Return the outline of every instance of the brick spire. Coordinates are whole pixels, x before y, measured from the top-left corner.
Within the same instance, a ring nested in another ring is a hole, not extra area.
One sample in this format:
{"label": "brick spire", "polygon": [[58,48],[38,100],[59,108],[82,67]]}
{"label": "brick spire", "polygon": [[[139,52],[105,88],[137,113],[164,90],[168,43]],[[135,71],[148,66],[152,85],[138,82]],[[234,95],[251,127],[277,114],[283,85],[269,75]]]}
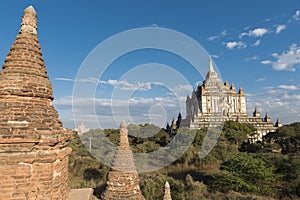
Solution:
{"label": "brick spire", "polygon": [[[0,108],[1,108],[0,121],[0,199],[13,199],[17,198],[22,199],[58,199],[62,200],[66,199],[68,192],[68,155],[71,149],[67,147],[72,132],[63,129],[61,121],[58,118],[58,114],[52,105],[52,86],[49,80],[40,48],[37,35],[37,22],[36,13],[33,7],[29,6],[24,11],[20,30],[6,58],[0,73]],[[9,191],[1,191],[2,185]]]}
{"label": "brick spire", "polygon": [[106,185],[106,189],[103,195],[103,200],[109,200],[113,199],[118,200],[144,200],[144,198],[139,187],[139,177],[135,165],[133,156],[132,151],[129,145],[128,138],[128,133],[126,121],[122,121],[120,128],[120,138],[119,145],[117,148],[115,156],[113,160],[111,169],[108,175],[108,180]]}
{"label": "brick spire", "polygon": [[[68,136],[62,127],[62,123],[58,118],[58,114],[52,105],[53,96],[52,95],[52,86],[49,80],[40,48],[37,35],[37,22],[36,13],[33,7],[30,6],[24,10],[24,15],[22,18],[21,28],[5,60],[3,68],[0,72],[0,100],[1,114],[0,123],[1,135],[8,135],[0,138],[4,140],[9,139],[12,146],[15,140],[21,142],[27,143],[26,148],[22,147],[22,151],[31,151],[34,149],[60,148],[67,145]],[[14,147],[10,151],[18,151],[20,146]]]}
{"label": "brick spire", "polygon": [[165,186],[165,191],[163,200],[172,200],[171,195],[170,186],[168,182],[169,181],[166,181]]}
{"label": "brick spire", "polygon": [[37,22],[36,13],[33,7],[30,6],[24,10],[24,15],[22,19],[21,27],[19,33],[8,54],[3,65],[3,69],[1,72],[1,78],[0,95],[13,95],[29,97],[35,97],[46,98],[51,100],[53,99],[52,92],[52,87],[47,74],[44,61],[42,55],[39,44],[37,34]]}

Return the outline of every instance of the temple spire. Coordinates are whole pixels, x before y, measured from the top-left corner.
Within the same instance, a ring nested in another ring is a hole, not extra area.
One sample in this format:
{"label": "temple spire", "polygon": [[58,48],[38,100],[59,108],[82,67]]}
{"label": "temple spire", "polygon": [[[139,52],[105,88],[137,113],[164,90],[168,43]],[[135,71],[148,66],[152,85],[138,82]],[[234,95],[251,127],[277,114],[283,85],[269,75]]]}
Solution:
{"label": "temple spire", "polygon": [[275,125],[275,127],[282,127],[282,124],[279,118],[277,118]]}
{"label": "temple spire", "polygon": [[240,86],[239,93],[240,94],[244,94],[242,86]]}
{"label": "temple spire", "polygon": [[212,57],[210,57],[210,61],[209,70],[210,72],[214,72],[213,64],[212,59]]}
{"label": "temple spire", "polygon": [[255,109],[253,113],[253,117],[260,117],[260,113],[257,108],[256,106]]}
{"label": "temple spire", "polygon": [[234,84],[233,82],[230,89],[236,91],[236,89]]}
{"label": "temple spire", "polygon": [[165,184],[165,189],[164,196],[163,200],[172,200],[171,195],[170,186],[167,180]]}
{"label": "temple spire", "polygon": [[267,111],[264,118],[265,122],[270,122],[271,120],[269,115]]}

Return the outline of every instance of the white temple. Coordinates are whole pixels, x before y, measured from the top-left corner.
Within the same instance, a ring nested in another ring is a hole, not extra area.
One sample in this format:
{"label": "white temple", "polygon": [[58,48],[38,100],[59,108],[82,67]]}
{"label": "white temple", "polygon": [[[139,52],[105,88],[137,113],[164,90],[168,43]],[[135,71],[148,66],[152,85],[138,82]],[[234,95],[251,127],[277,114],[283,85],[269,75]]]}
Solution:
{"label": "white temple", "polygon": [[237,92],[233,82],[230,87],[227,80],[224,84],[214,69],[211,58],[210,61],[209,70],[202,85],[198,85],[197,90],[192,92],[191,98],[188,94],[186,102],[186,119],[181,120],[181,126],[183,126],[196,129],[197,128],[211,127],[218,126],[224,122],[229,120],[236,121],[240,123],[245,123],[252,124],[257,130],[257,134],[253,140],[261,140],[263,136],[269,132],[276,130],[281,124],[279,120],[274,125],[267,113],[263,119],[256,107],[252,117],[247,115],[246,106],[246,97],[241,86]]}

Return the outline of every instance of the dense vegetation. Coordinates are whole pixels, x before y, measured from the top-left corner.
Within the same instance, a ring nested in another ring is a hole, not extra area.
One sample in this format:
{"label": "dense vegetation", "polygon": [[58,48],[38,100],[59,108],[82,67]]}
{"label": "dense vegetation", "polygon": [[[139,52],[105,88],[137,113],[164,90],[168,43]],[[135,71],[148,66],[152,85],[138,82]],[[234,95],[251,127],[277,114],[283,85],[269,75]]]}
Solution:
{"label": "dense vegetation", "polygon": [[[181,129],[176,131],[181,131],[188,132],[195,135],[193,142],[185,153],[176,161],[170,165],[162,169],[152,172],[140,174],[140,183],[142,191],[147,200],[155,200],[162,199],[164,190],[164,184],[167,179],[171,185],[172,197],[174,200],[191,199],[250,199],[300,199],[300,154],[298,148],[300,144],[300,123],[295,123],[281,127],[275,132],[265,136],[264,141],[253,144],[246,141],[248,135],[254,134],[254,128],[250,126],[230,121],[225,123],[221,135],[213,149],[206,157],[200,160],[199,153],[207,130],[195,130]],[[94,158],[90,154],[85,148],[79,137],[75,135],[75,138],[70,145],[74,151],[70,154],[69,174],[71,187],[75,188],[86,187],[91,187],[95,188],[95,193],[99,198],[101,193],[104,189],[106,178],[109,168],[99,162]],[[169,144],[171,140],[170,136],[166,131],[153,125],[146,124],[144,125],[129,125],[128,129],[131,134],[138,137],[129,137],[130,144],[134,152],[149,152],[154,151]],[[93,138],[93,143],[97,143],[97,140],[101,140],[99,136],[101,133],[114,144],[118,144],[118,130],[111,129],[103,130],[90,130],[81,139],[89,149],[89,138]],[[107,153],[112,150],[107,147],[101,147],[101,141],[97,144],[92,144],[92,149],[97,148],[108,148]],[[145,134],[153,136],[146,138],[139,137]]]}

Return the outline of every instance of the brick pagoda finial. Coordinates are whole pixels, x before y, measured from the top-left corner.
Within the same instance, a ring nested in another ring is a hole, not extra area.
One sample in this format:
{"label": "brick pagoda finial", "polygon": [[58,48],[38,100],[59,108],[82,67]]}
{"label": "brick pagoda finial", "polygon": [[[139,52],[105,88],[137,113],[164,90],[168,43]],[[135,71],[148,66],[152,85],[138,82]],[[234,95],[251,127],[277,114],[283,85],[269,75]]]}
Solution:
{"label": "brick pagoda finial", "polygon": [[127,126],[126,122],[123,120],[120,125],[120,135],[119,148],[123,150],[129,150],[131,149],[129,145],[128,137],[128,133]]}
{"label": "brick pagoda finial", "polygon": [[36,13],[33,7],[31,6],[25,9],[20,31],[7,56],[0,72],[0,109],[1,107],[0,119],[0,199],[33,199],[56,200],[66,200],[68,193],[68,155],[72,150],[67,146],[71,136],[71,132],[63,128],[57,112],[52,105],[52,86],[49,80],[37,36],[37,24]]}
{"label": "brick pagoda finial", "polygon": [[23,15],[22,20],[20,32],[26,32],[34,34],[37,34],[37,25],[36,12],[35,10],[31,5],[24,10],[24,17]]}
{"label": "brick pagoda finial", "polygon": [[142,194],[139,185],[139,177],[135,165],[133,156],[132,151],[129,145],[128,138],[128,133],[126,121],[122,121],[120,128],[120,140],[112,164],[111,169],[109,173],[106,185],[106,189],[103,195],[103,200],[109,200],[113,199],[118,200],[143,200],[145,199]]}
{"label": "brick pagoda finial", "polygon": [[170,186],[168,182],[169,181],[166,181],[165,186],[165,191],[163,200],[172,200],[171,195]]}
{"label": "brick pagoda finial", "polygon": [[3,69],[0,73],[1,77],[0,95],[12,95],[28,97],[36,97],[49,99],[49,101],[53,100],[52,91],[52,86],[50,82],[46,71],[45,64],[43,59],[42,54],[38,40],[37,33],[37,24],[36,13],[33,7],[29,5],[29,7],[25,9],[20,31],[7,56],[3,65]]}

